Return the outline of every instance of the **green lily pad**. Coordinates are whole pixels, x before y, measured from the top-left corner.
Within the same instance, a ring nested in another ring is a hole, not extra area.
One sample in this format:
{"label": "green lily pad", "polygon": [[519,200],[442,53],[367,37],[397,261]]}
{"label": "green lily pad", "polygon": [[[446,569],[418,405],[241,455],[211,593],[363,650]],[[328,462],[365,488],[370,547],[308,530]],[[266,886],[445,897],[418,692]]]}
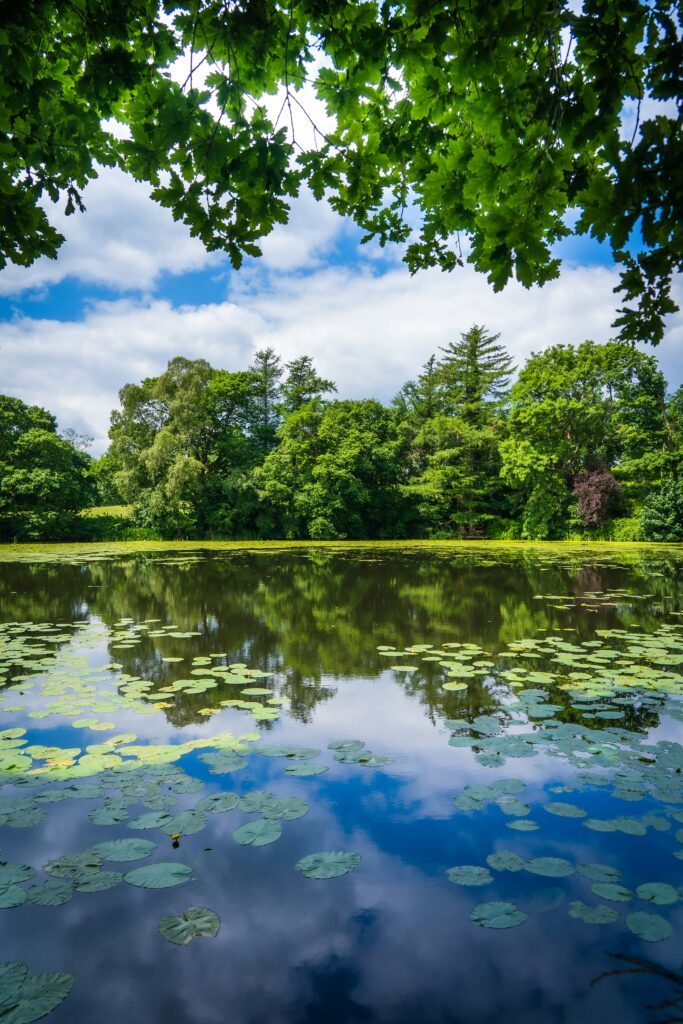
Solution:
{"label": "green lily pad", "polygon": [[192,869],[183,863],[165,862],[159,862],[137,868],[124,875],[124,881],[137,887],[150,888],[155,889],[173,887],[193,879]]}
{"label": "green lily pad", "polygon": [[354,870],[360,862],[361,856],[356,853],[344,851],[331,851],[312,854],[300,859],[295,868],[308,878],[321,879],[329,879],[341,876]]}
{"label": "green lily pad", "polygon": [[631,913],[627,916],[626,923],[631,932],[645,941],[652,942],[664,941],[672,935],[672,928],[668,921],[659,915],[641,911]]}
{"label": "green lily pad", "polygon": [[474,908],[470,914],[470,920],[486,928],[505,929],[520,925],[528,918],[524,912],[518,910],[514,903],[501,901],[481,904]]}
{"label": "green lily pad", "polygon": [[574,901],[570,903],[570,908],[569,912],[571,916],[589,924],[611,924],[618,920],[618,912],[612,908],[605,905],[590,906],[580,901]]}
{"label": "green lily pad", "polygon": [[96,874],[91,875],[79,880],[75,883],[75,887],[78,892],[91,893],[109,890],[120,883],[123,879],[123,873],[114,871],[101,871]]}
{"label": "green lily pad", "polygon": [[[72,974],[62,973],[53,973],[27,976],[25,965],[3,964],[0,968],[19,968],[12,977],[10,972],[6,973],[4,980],[0,974],[0,991],[4,996],[4,1001],[0,1002],[0,1010],[3,1024],[31,1024],[54,1010],[70,993],[74,980]],[[23,981],[18,983],[22,967],[24,972]]]}
{"label": "green lily pad", "polygon": [[565,859],[553,857],[538,857],[525,862],[525,870],[535,874],[547,877],[566,877],[572,874],[575,870],[573,865]]}
{"label": "green lily pad", "polygon": [[138,860],[149,856],[156,847],[156,844],[148,840],[135,838],[124,838],[100,843],[91,847],[92,852],[103,861],[126,862]]}
{"label": "green lily pad", "polygon": [[0,964],[0,1010],[4,1009],[7,1005],[12,1003],[16,994],[20,991],[27,976],[27,968],[25,964],[17,962],[5,962]]}
{"label": "green lily pad", "polygon": [[65,904],[72,897],[74,890],[73,884],[69,879],[47,879],[42,884],[29,887],[26,892],[27,900],[40,906],[57,906]]}
{"label": "green lily pad", "polygon": [[461,865],[448,869],[447,876],[450,881],[456,884],[464,886],[482,886],[488,884],[493,881],[493,877],[488,869],[479,866],[467,865]]}
{"label": "green lily pad", "polygon": [[0,909],[8,909],[22,905],[26,900],[26,891],[18,885],[14,883],[9,883],[4,885],[0,885]]}
{"label": "green lily pad", "polygon": [[182,811],[170,816],[170,820],[166,821],[159,826],[163,832],[169,835],[173,835],[178,833],[184,835],[190,835],[195,834],[203,830],[208,825],[208,820],[205,814],[197,810],[190,810],[186,811]]}
{"label": "green lily pad", "polygon": [[627,902],[631,900],[633,895],[632,891],[615,883],[605,882],[599,882],[594,884],[590,887],[594,893],[602,898],[616,902]]}
{"label": "green lily pad", "polygon": [[28,865],[8,863],[0,864],[0,887],[3,886],[28,880],[36,874],[35,869]]}
{"label": "green lily pad", "polygon": [[579,864],[576,869],[578,873],[597,882],[617,882],[621,874],[616,869],[609,866],[596,863]]}
{"label": "green lily pad", "polygon": [[89,850],[81,853],[66,855],[48,863],[45,867],[46,873],[58,878],[81,879],[84,875],[96,873],[101,869],[102,859]]}
{"label": "green lily pad", "polygon": [[240,845],[262,846],[270,844],[280,838],[282,830],[277,821],[270,819],[260,818],[242,825],[233,832],[233,839]]}
{"label": "green lily pad", "polygon": [[310,763],[306,764],[299,764],[289,765],[284,768],[284,773],[293,777],[311,777],[328,771],[328,766],[320,763]]}
{"label": "green lily pad", "polygon": [[227,812],[234,809],[238,804],[240,799],[237,793],[231,792],[221,792],[204,797],[198,801],[195,809],[200,812],[217,814]]}
{"label": "green lily pad", "polygon": [[520,871],[526,866],[526,862],[516,853],[509,851],[498,851],[498,852],[488,855],[486,859],[489,866],[499,871],[510,871],[515,872]]}
{"label": "green lily pad", "polygon": [[557,816],[576,818],[586,818],[587,812],[581,808],[573,804],[561,802],[548,802],[542,805],[544,810]]}
{"label": "green lily pad", "polygon": [[670,905],[678,902],[679,896],[677,889],[666,883],[644,883],[637,887],[636,893],[640,900],[657,905]]}
{"label": "green lily pad", "polygon": [[214,912],[207,908],[197,907],[191,907],[177,915],[164,917],[159,922],[158,929],[161,935],[169,941],[178,945],[187,945],[196,938],[201,937],[214,938],[218,933],[220,926],[220,919]]}

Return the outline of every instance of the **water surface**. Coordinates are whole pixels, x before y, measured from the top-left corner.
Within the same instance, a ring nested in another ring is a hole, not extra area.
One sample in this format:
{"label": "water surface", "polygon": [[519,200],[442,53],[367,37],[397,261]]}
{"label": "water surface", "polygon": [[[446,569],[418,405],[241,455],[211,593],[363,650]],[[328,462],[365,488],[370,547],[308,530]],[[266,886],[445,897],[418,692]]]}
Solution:
{"label": "water surface", "polygon": [[[1,549],[0,567],[0,730],[27,729],[0,739],[0,852],[5,863],[31,865],[36,876],[16,883],[26,891],[55,877],[44,865],[112,839],[143,838],[157,847],[135,863],[102,863],[100,871],[130,871],[158,861],[188,865],[194,878],[172,888],[146,889],[121,881],[106,891],[77,891],[60,906],[25,903],[0,910],[3,961],[26,962],[30,973],[67,972],[75,977],[71,993],[46,1019],[52,1022],[235,1024],[437,1024],[510,1020],[542,1024],[661,1021],[682,1011],[646,1009],[683,996],[683,748],[683,603],[680,549],[392,545],[245,548],[159,545],[146,548]],[[183,812],[221,791],[298,798],[309,806],[301,818],[265,817],[245,803],[221,813],[194,814],[186,829],[130,828],[143,814]],[[178,947],[159,935],[158,922],[191,906],[211,908],[221,920],[218,935]],[[352,872],[325,880],[305,877],[295,865],[319,851],[347,851],[361,856]],[[280,838],[261,846],[239,844],[232,833],[256,819],[277,822]],[[491,901],[513,904],[514,927],[485,927],[469,916]],[[488,869],[486,885],[459,885],[447,872],[463,865]],[[645,913],[664,921],[664,936],[649,942],[638,933]],[[580,919],[596,907],[607,908],[602,925]],[[304,765],[320,765],[320,774],[289,774]],[[103,811],[118,809],[120,821],[103,825]]]}

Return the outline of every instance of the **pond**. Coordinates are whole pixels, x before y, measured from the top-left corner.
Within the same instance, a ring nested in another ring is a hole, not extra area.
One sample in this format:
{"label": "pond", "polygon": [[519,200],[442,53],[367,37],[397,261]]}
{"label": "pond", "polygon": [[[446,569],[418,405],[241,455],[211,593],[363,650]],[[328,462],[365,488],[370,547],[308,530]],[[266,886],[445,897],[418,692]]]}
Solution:
{"label": "pond", "polygon": [[45,1015],[50,1024],[225,1024],[434,1024],[506,1021],[536,1024],[678,1020],[683,1012],[683,557],[682,548],[429,544],[249,546],[197,544],[0,549],[0,1024],[27,1024]]}

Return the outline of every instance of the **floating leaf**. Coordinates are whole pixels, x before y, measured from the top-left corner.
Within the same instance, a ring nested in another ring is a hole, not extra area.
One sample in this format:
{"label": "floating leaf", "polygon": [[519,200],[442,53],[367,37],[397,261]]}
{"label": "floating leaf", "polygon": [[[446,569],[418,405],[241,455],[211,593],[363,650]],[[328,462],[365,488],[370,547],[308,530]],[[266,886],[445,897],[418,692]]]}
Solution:
{"label": "floating leaf", "polygon": [[49,879],[41,884],[29,887],[26,892],[26,896],[29,901],[41,906],[57,906],[62,905],[70,899],[74,891],[73,883],[67,879]]}
{"label": "floating leaf", "polygon": [[133,861],[147,857],[156,848],[156,844],[148,840],[135,838],[123,838],[100,843],[91,847],[92,852],[103,861],[126,862]]}
{"label": "floating leaf", "polygon": [[123,874],[115,871],[101,871],[96,874],[85,877],[75,883],[75,887],[78,892],[91,893],[109,890],[118,884],[123,880]]}
{"label": "floating leaf", "polygon": [[554,815],[558,816],[574,818],[582,818],[586,817],[587,812],[578,806],[569,803],[559,802],[548,802],[542,805],[544,810]]}
{"label": "floating leaf", "polygon": [[321,879],[329,879],[341,876],[354,870],[360,862],[361,856],[356,853],[344,851],[330,851],[311,854],[301,859],[296,865],[296,869],[308,878]]}
{"label": "floating leaf", "polygon": [[456,884],[464,886],[482,886],[488,884],[493,881],[493,877],[489,871],[484,867],[469,865],[461,865],[448,869],[447,876],[450,881]]}
{"label": "floating leaf", "polygon": [[328,771],[328,766],[316,763],[303,764],[289,765],[284,769],[285,774],[294,777],[309,777],[323,773]]}
{"label": "floating leaf", "polygon": [[668,939],[672,933],[672,928],[668,921],[659,915],[637,910],[626,917],[627,927],[637,936],[645,941],[656,942]]}
{"label": "floating leaf", "polygon": [[632,891],[615,883],[607,882],[600,882],[592,884],[591,888],[594,893],[602,898],[612,901],[619,902],[626,902],[630,901],[633,895]]}
{"label": "floating leaf", "polygon": [[191,907],[177,915],[164,917],[159,922],[158,929],[161,935],[169,941],[178,945],[187,945],[196,938],[201,937],[215,938],[220,928],[220,919],[214,912],[207,908],[197,907]]}
{"label": "floating leaf", "polygon": [[241,845],[265,846],[280,838],[282,830],[278,822],[271,819],[260,818],[242,825],[233,832],[233,839]]}
{"label": "floating leaf", "polygon": [[678,902],[679,898],[678,891],[672,886],[666,883],[644,883],[637,887],[636,893],[640,900],[658,905],[669,905]]}
{"label": "floating leaf", "polygon": [[227,812],[237,807],[240,799],[237,793],[231,792],[221,792],[204,797],[198,801],[195,810],[206,813],[222,813]]}
{"label": "floating leaf", "polygon": [[489,866],[499,871],[506,870],[516,872],[522,870],[526,865],[525,860],[515,853],[510,851],[499,851],[489,855],[486,859]]}
{"label": "floating leaf", "polygon": [[0,885],[0,909],[8,909],[22,905],[26,900],[26,891],[19,886],[13,883]]}
{"label": "floating leaf", "polygon": [[574,901],[570,903],[570,916],[579,919],[588,924],[610,924],[618,920],[618,912],[612,908],[605,905],[590,906],[580,901]]}
{"label": "floating leaf", "polygon": [[518,910],[514,903],[501,901],[479,904],[470,914],[470,920],[486,928],[503,929],[519,926],[528,918],[524,912]]}
{"label": "floating leaf", "polygon": [[165,862],[160,862],[136,868],[124,875],[124,881],[134,886],[152,889],[173,887],[193,879],[192,869],[183,863]]}
{"label": "floating leaf", "polygon": [[579,864],[576,869],[578,873],[597,882],[617,882],[621,874],[617,870],[609,866],[596,863]]}
{"label": "floating leaf", "polygon": [[[14,988],[7,987],[4,1002],[0,1002],[3,1024],[30,1024],[51,1012],[67,997],[73,985],[73,976],[65,973],[51,973],[25,977],[20,986],[16,986],[16,981],[9,982]],[[0,965],[0,969],[7,966],[12,968],[18,965]],[[20,966],[26,971],[25,965]]]}
{"label": "floating leaf", "polygon": [[550,877],[566,877],[572,874],[575,870],[573,865],[565,859],[553,857],[541,857],[532,859],[524,863],[525,870],[535,874]]}
{"label": "floating leaf", "polygon": [[28,865],[9,863],[0,863],[0,886],[7,885],[28,880],[36,874],[35,869]]}

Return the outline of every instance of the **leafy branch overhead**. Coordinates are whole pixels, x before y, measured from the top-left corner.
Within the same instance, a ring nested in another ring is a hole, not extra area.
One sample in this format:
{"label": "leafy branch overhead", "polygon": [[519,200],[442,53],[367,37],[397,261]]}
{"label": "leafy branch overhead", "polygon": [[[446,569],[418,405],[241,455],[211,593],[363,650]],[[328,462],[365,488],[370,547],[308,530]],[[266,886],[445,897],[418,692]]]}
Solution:
{"label": "leafy branch overhead", "polygon": [[[29,264],[42,254],[55,258],[62,237],[49,220],[45,199],[65,203],[67,214],[82,208],[81,192],[100,164],[117,165],[153,186],[153,196],[211,249],[225,249],[235,267],[260,252],[258,240],[288,218],[290,202],[305,185],[363,228],[367,239],[406,244],[405,260],[412,271],[435,265],[450,270],[468,260],[499,290],[514,276],[526,287],[553,279],[560,270],[551,245],[568,234],[588,234],[609,244],[621,271],[623,307],[617,320],[622,340],[661,341],[664,317],[676,308],[671,296],[672,275],[681,269],[683,188],[680,86],[683,55],[679,5],[671,0],[583,0],[511,0],[450,3],[290,0],[47,0],[39,4],[13,4],[0,17],[0,192],[0,263]],[[317,125],[301,91],[307,83],[323,103],[332,127]],[[296,133],[294,111],[311,130]],[[651,100],[670,101],[651,116]],[[112,131],[113,118],[128,129]]]}

